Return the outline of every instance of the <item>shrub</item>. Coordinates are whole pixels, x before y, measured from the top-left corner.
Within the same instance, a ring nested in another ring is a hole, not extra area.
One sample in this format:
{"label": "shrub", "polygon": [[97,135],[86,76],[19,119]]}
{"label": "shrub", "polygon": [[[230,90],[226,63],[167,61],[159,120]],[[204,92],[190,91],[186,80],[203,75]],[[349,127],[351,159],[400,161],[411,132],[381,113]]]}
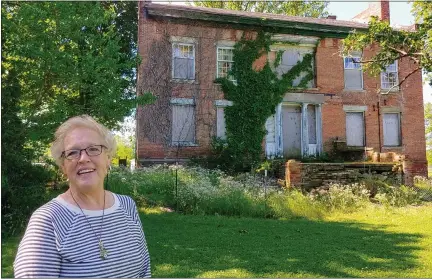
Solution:
{"label": "shrub", "polygon": [[316,191],[311,193],[311,198],[321,203],[321,205],[331,211],[335,211],[352,212],[366,205],[369,201],[369,197],[370,193],[364,184],[358,184],[356,183],[351,185],[331,184],[327,191]]}
{"label": "shrub", "polygon": [[388,206],[403,207],[409,205],[416,205],[421,203],[420,195],[413,188],[403,185],[399,186],[390,186],[386,189],[380,189],[375,197],[381,204]]}
{"label": "shrub", "polygon": [[278,194],[274,193],[269,197],[268,202],[271,209],[272,217],[276,218],[291,219],[301,218],[314,219],[320,219],[324,216],[323,207],[312,199],[306,196],[298,190],[289,190],[291,191],[286,191],[282,194]]}
{"label": "shrub", "polygon": [[28,163],[22,165],[22,169],[17,169],[14,173],[2,174],[2,202],[1,206],[2,210],[2,237],[18,234],[25,228],[32,213],[39,207],[48,201],[52,197],[46,193],[46,186],[48,182],[53,179],[51,172],[40,166],[35,166]]}
{"label": "shrub", "polygon": [[426,201],[432,201],[432,181],[429,179],[425,177],[419,176],[415,176],[414,178],[414,182],[415,188],[414,188],[418,193],[421,200]]}
{"label": "shrub", "polygon": [[373,198],[374,198],[377,193],[380,192],[386,191],[388,190],[390,186],[384,182],[373,178],[372,177],[368,177],[368,178],[363,179],[361,183],[365,185],[366,189],[370,192],[370,197]]}

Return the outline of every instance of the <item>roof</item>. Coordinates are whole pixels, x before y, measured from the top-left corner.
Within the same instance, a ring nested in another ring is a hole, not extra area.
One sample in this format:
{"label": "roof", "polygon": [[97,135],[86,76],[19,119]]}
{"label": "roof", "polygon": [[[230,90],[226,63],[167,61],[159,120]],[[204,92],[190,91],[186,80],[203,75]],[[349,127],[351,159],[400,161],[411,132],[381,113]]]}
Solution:
{"label": "roof", "polygon": [[249,12],[212,8],[178,5],[171,5],[151,3],[148,2],[144,5],[149,16],[155,16],[182,19],[191,19],[232,24],[277,28],[279,32],[318,36],[323,37],[345,37],[354,29],[367,31],[368,24],[360,23],[352,21],[347,21],[323,18],[318,18],[294,16],[289,16],[277,14]]}

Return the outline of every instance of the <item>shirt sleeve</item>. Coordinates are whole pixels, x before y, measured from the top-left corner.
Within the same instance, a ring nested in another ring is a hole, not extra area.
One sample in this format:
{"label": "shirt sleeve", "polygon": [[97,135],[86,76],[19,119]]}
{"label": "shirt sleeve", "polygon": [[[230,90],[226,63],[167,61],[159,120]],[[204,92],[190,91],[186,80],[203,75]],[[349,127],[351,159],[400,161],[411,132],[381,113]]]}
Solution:
{"label": "shirt sleeve", "polygon": [[140,278],[150,278],[151,276],[151,271],[150,258],[144,233],[142,224],[138,214],[137,208],[135,202],[133,202],[133,208],[135,221],[136,219],[141,231],[142,244],[141,249],[144,257],[143,268],[140,275]]}
{"label": "shirt sleeve", "polygon": [[14,265],[14,274],[16,278],[38,278],[36,277],[52,278],[59,277],[61,266],[61,257],[58,251],[56,243],[56,236],[51,218],[48,213],[38,210],[31,217],[24,236],[20,243]]}

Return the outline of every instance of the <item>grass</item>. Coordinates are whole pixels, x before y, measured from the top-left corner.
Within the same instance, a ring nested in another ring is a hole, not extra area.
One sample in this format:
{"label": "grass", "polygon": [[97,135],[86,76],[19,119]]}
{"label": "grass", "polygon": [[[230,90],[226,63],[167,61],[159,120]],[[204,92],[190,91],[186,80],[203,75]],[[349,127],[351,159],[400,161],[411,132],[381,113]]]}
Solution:
{"label": "grass", "polygon": [[[419,207],[393,208],[371,208],[349,214],[334,214],[323,221],[313,221],[304,219],[292,220],[278,220],[247,218],[232,218],[221,216],[197,216],[163,212],[156,209],[143,209],[141,215],[151,256],[153,277],[272,277],[432,277],[432,215],[432,204],[427,204]],[[2,242],[2,277],[12,277],[12,263],[19,239],[15,237]]]}

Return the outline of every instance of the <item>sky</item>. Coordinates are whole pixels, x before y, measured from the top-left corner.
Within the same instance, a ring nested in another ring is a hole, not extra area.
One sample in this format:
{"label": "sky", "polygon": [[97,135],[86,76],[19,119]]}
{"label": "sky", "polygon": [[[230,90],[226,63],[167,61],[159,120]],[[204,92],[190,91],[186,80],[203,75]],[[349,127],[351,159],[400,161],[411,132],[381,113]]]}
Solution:
{"label": "sky", "polygon": [[[336,15],[338,20],[349,20],[368,7],[369,3],[364,1],[344,0],[346,1],[330,1],[328,8],[329,14]],[[414,19],[411,13],[411,9],[412,3],[408,3],[407,1],[394,1],[390,0],[390,21],[391,25],[411,25],[414,23]],[[424,102],[432,102],[432,87],[428,84],[424,82],[423,89],[423,94]],[[184,5],[184,1],[177,1],[175,0],[170,3],[175,4]],[[168,3],[168,1],[157,1],[153,0],[153,2],[161,2]]]}

